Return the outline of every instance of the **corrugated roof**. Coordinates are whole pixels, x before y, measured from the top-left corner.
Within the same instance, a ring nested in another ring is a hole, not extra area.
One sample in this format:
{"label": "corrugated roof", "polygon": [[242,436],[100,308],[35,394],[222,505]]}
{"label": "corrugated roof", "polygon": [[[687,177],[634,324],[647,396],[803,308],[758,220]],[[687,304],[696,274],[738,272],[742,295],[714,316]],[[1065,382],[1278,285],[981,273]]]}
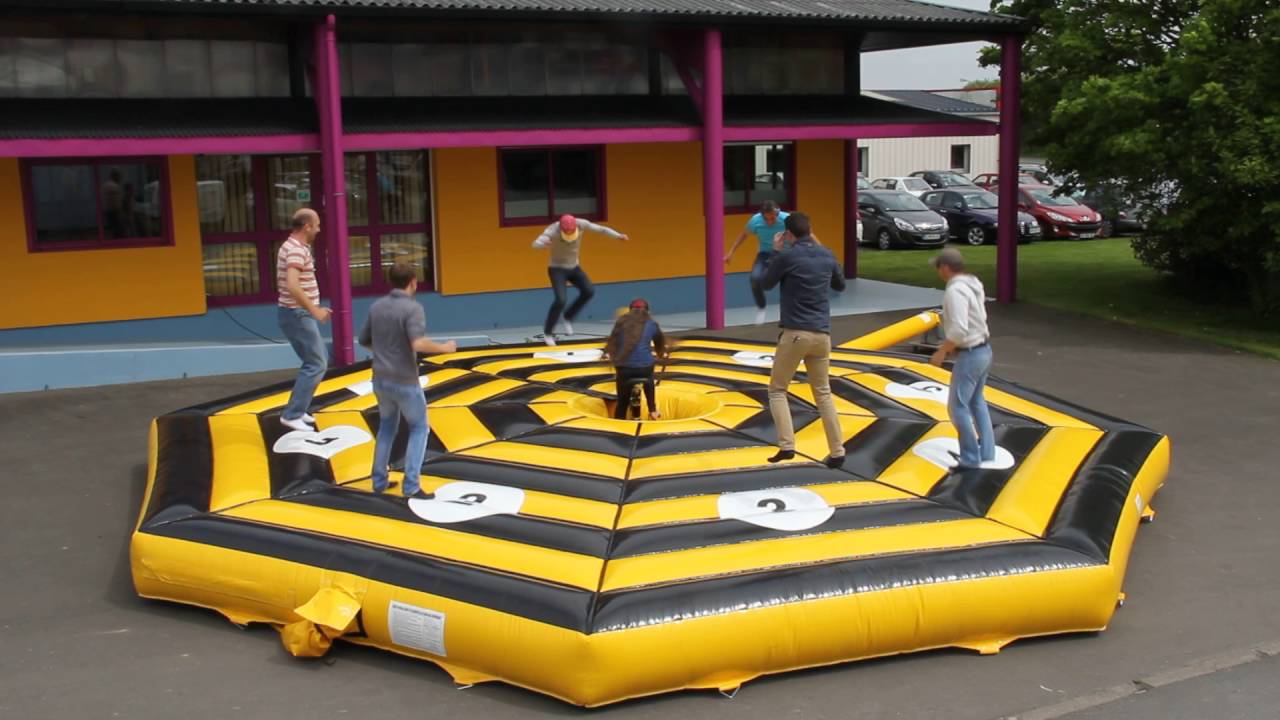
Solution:
{"label": "corrugated roof", "polygon": [[[56,0],[56,5],[103,6],[173,6],[202,7],[212,10],[229,10],[237,8],[290,8],[319,10],[390,11],[423,10],[495,13],[548,13],[725,18],[775,18],[852,21],[870,24],[944,25],[1008,29],[1021,29],[1025,21],[1016,17],[934,4],[917,0],[78,0]],[[16,4],[44,4],[30,0]]]}
{"label": "corrugated roof", "polygon": [[863,93],[876,97],[881,97],[908,106],[936,112],[964,115],[979,114],[993,114],[999,111],[989,106],[957,99],[922,90],[870,90]]}

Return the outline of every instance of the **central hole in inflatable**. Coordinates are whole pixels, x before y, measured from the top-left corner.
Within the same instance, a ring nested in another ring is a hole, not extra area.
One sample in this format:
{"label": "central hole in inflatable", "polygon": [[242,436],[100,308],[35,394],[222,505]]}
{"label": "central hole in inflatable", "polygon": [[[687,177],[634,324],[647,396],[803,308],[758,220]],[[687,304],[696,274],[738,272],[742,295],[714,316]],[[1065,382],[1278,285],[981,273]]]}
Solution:
{"label": "central hole in inflatable", "polygon": [[[638,419],[644,422],[660,422],[700,418],[711,414],[722,407],[720,401],[708,395],[665,388],[660,384],[657,388],[657,408],[663,417],[657,421],[649,420],[649,404],[642,394]],[[588,396],[578,396],[571,404],[575,409],[588,415],[606,418],[614,418],[615,400]],[[623,397],[620,402],[629,404],[629,397]]]}

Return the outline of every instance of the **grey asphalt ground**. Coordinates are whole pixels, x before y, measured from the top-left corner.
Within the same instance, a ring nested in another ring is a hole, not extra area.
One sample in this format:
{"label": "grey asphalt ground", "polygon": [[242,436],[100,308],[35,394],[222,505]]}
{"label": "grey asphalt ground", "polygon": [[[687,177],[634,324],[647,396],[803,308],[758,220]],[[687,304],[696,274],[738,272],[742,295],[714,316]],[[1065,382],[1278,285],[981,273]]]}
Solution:
{"label": "grey asphalt ground", "polygon": [[[237,629],[211,611],[137,599],[131,585],[126,545],[145,481],[147,422],[156,414],[291,376],[285,372],[0,396],[0,718],[379,718],[480,718],[494,720],[540,715],[628,720],[644,718],[932,718],[985,720],[997,718],[1280,718],[1279,669],[1280,609],[1280,511],[1280,363],[1031,306],[992,309],[997,374],[1168,433],[1173,439],[1174,467],[1165,490],[1153,501],[1159,517],[1140,531],[1126,583],[1128,601],[1105,632],[1014,643],[993,657],[951,649],[776,676],[746,684],[732,701],[712,692],[677,693],[589,712],[498,683],[457,691],[444,673],[430,664],[341,644],[326,662],[291,659],[271,628]],[[833,336],[840,342],[905,314],[837,318]],[[731,329],[724,334],[773,339],[776,327]],[[1225,654],[1244,659],[1224,664],[1204,660]],[[1164,678],[1144,692],[1143,678]]]}

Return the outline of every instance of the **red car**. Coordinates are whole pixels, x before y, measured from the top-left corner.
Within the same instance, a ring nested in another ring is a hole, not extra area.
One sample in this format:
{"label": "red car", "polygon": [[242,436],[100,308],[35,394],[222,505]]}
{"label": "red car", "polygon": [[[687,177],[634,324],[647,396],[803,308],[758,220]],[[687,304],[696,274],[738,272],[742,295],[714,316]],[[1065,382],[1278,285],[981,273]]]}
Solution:
{"label": "red car", "polygon": [[1070,196],[1055,194],[1055,187],[1042,185],[1019,185],[1019,208],[1035,217],[1041,226],[1044,239],[1062,238],[1067,239],[1089,239],[1097,237],[1102,225],[1102,216],[1096,211],[1078,202]]}
{"label": "red car", "polygon": [[[994,191],[998,183],[999,176],[998,173],[984,173],[974,177],[973,184],[989,191]],[[1030,174],[1019,174],[1019,185],[1037,185],[1041,182]]]}

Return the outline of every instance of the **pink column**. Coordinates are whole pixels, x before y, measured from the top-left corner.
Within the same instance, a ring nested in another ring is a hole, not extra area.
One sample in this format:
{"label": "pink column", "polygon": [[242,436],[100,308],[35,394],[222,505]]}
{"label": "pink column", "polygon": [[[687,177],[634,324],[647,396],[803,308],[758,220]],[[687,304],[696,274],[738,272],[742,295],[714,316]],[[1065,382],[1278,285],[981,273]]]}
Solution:
{"label": "pink column", "polygon": [[719,29],[709,28],[705,30],[704,50],[703,109],[704,128],[703,139],[704,205],[705,227],[706,325],[708,329],[720,329],[724,327],[725,302],[724,287],[724,229],[723,126],[721,37]]}
{"label": "pink column", "polygon": [[325,192],[322,205],[323,219],[321,239],[327,251],[328,265],[327,287],[321,287],[330,301],[332,313],[331,322],[335,365],[354,363],[353,329],[344,162],[342,143],[343,134],[340,81],[335,16],[329,15],[315,29],[315,96],[319,118],[322,182]]}
{"label": "pink column", "polygon": [[857,215],[857,180],[859,169],[858,141],[854,139],[846,140],[845,206],[844,274],[846,278],[856,278],[858,274],[858,258],[857,225],[859,221]]}
{"label": "pink column", "polygon": [[1016,301],[1018,225],[1017,190],[1018,167],[1020,154],[1020,126],[1021,36],[1009,35],[1002,40],[1002,53],[1000,97],[1000,126],[998,210],[996,298],[1002,304]]}

